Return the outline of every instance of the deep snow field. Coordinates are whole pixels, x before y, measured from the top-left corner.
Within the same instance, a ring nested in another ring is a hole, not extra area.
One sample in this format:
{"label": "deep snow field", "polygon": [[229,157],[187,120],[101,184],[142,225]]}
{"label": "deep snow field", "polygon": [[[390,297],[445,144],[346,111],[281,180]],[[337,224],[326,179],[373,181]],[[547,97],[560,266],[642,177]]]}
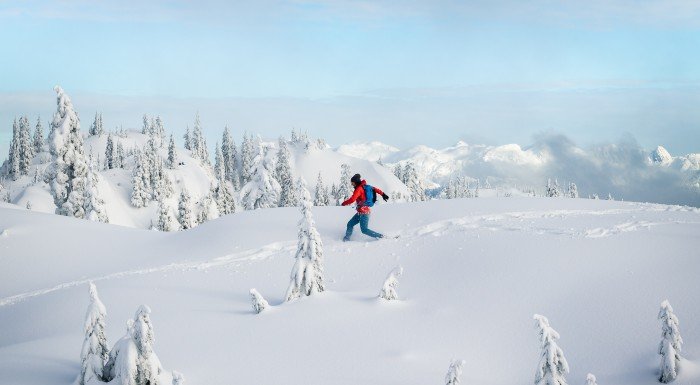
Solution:
{"label": "deep snow field", "polygon": [[[599,385],[657,385],[661,328],[656,316],[662,300],[669,299],[680,321],[684,359],[676,385],[700,385],[700,210],[684,207],[582,199],[486,197],[482,198],[379,205],[371,218],[372,229],[401,236],[397,239],[373,241],[356,231],[352,242],[340,242],[346,221],[354,214],[348,207],[313,208],[318,230],[324,241],[327,293],[282,304],[294,261],[299,213],[298,208],[245,211],[214,220],[184,232],[163,233],[92,222],[25,210],[4,203],[0,209],[0,384],[70,385],[79,373],[83,322],[88,301],[88,281],[93,280],[107,309],[107,333],[110,345],[125,334],[125,323],[141,304],[149,304],[156,337],[155,349],[165,369],[183,372],[188,385],[255,384],[259,385],[336,384],[418,385],[442,383],[451,359],[466,359],[462,384],[501,385],[532,384],[539,357],[539,343],[532,316],[536,313],[545,315],[561,336],[559,343],[570,365],[569,384],[584,384],[587,372],[596,374]],[[397,263],[405,268],[398,287],[400,301],[386,302],[376,297],[386,276]],[[248,289],[257,288],[274,307],[258,316],[252,312]]]}

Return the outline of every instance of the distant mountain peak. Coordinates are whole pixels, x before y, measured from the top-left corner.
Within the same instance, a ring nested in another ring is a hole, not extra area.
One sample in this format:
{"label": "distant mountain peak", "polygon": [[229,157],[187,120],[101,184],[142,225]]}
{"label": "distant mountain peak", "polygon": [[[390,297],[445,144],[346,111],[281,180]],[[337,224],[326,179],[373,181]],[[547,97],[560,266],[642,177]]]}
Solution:
{"label": "distant mountain peak", "polygon": [[655,150],[651,152],[650,156],[651,162],[659,164],[668,164],[672,162],[674,158],[670,154],[664,147],[659,145]]}

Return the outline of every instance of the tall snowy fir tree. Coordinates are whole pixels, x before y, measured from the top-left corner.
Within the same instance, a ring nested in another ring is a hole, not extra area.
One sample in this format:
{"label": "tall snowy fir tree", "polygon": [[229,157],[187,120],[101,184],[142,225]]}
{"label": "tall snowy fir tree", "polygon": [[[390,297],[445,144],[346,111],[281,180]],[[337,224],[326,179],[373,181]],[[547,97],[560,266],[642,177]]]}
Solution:
{"label": "tall snowy fir tree", "polygon": [[553,184],[551,179],[548,179],[547,184],[545,187],[545,193],[546,197],[560,197],[561,195],[561,190],[557,180],[555,179]]}
{"label": "tall snowy fir tree", "polygon": [[220,215],[227,215],[235,212],[236,209],[234,196],[229,186],[228,182],[222,179],[219,182],[216,188],[215,193],[216,204]]}
{"label": "tall snowy fir tree", "polygon": [[660,375],[659,381],[663,383],[668,383],[676,379],[678,373],[681,356],[680,354],[682,349],[683,340],[680,334],[679,327],[679,322],[668,300],[664,300],[661,304],[660,310],[658,314],[658,319],[661,320],[662,328],[662,338],[659,344],[658,352],[661,356]]}
{"label": "tall snowy fir tree", "polygon": [[165,145],[165,129],[163,123],[163,122],[160,116],[156,116],[156,117],[153,124],[153,134],[157,139],[157,141],[159,145],[162,149]]}
{"label": "tall snowy fir tree", "polygon": [[220,182],[225,180],[225,166],[223,157],[221,149],[217,142],[215,145],[215,157],[214,170],[215,178]]}
{"label": "tall snowy fir tree", "polygon": [[78,115],[73,108],[72,102],[60,86],[56,86],[55,90],[57,94],[57,110],[53,118],[50,140],[50,150],[53,160],[50,171],[51,179],[50,184],[57,214],[79,218],[84,218],[83,201],[86,180],[88,171],[88,167],[85,159]]}
{"label": "tall snowy fir tree", "polygon": [[246,210],[276,207],[281,187],[277,181],[273,176],[274,171],[272,163],[265,155],[265,151],[262,145],[260,138],[256,138],[254,148],[256,149],[252,163],[251,177],[249,182],[242,186],[240,193],[242,204]]}
{"label": "tall snowy fir tree", "polygon": [[89,166],[88,175],[85,188],[84,204],[85,218],[92,221],[97,221],[105,223],[109,222],[108,216],[105,207],[104,208],[105,202],[101,197],[99,192],[98,185],[100,176],[98,172],[96,163],[92,162]]}
{"label": "tall snowy fir tree", "polygon": [[330,198],[329,194],[328,189],[324,186],[322,177],[320,172],[319,172],[316,185],[314,197],[314,206],[328,206],[330,203]]}
{"label": "tall snowy fir tree", "polygon": [[19,121],[20,137],[19,143],[20,159],[20,171],[21,175],[29,175],[31,168],[31,163],[34,156],[34,146],[31,134],[31,127],[27,116],[22,116]]}
{"label": "tall snowy fir tree", "polygon": [[561,349],[556,342],[560,337],[558,333],[550,327],[549,321],[546,317],[536,314],[534,318],[539,335],[541,352],[540,356],[540,360],[535,377],[535,385],[567,385],[565,376],[569,371],[568,364]]}
{"label": "tall snowy fir tree", "polygon": [[148,115],[144,113],[142,120],[142,134],[149,136],[152,134],[152,128],[151,121]]}
{"label": "tall snowy fir tree", "polygon": [[578,198],[579,196],[577,185],[573,182],[572,181],[569,185],[568,190],[568,194],[567,192],[568,197],[573,198]]}
{"label": "tall snowy fir tree", "polygon": [[189,126],[187,126],[185,133],[183,136],[184,144],[184,148],[188,150],[192,150],[192,138]]}
{"label": "tall snowy fir tree", "polygon": [[[352,176],[349,164],[341,164],[341,172],[340,181],[338,186],[337,193],[338,201],[342,201],[350,197],[353,192],[351,188],[351,184],[350,180]],[[337,201],[336,204],[340,204]]]}
{"label": "tall snowy fir tree", "polygon": [[114,160],[115,152],[115,148],[113,138],[110,132],[107,137],[105,152],[105,165],[106,169],[111,169],[115,168]]}
{"label": "tall snowy fir tree", "polygon": [[150,318],[151,309],[145,305],[141,305],[138,309],[134,318],[133,333],[133,340],[137,349],[136,372],[136,385],[158,385],[158,377],[163,370],[157,355],[153,352],[154,336],[153,327]]}
{"label": "tall snowy fir tree", "polygon": [[192,154],[194,158],[199,159],[202,163],[206,165],[210,165],[209,155],[205,139],[203,135],[199,114],[200,113],[196,113],[195,120],[191,140]]}
{"label": "tall snowy fir tree", "polygon": [[150,187],[145,184],[145,180],[148,178],[144,169],[144,162],[142,159],[142,155],[138,150],[134,154],[134,168],[132,172],[132,185],[131,204],[137,208],[145,207],[150,199],[150,195],[149,191]]}
{"label": "tall snowy fir tree", "polygon": [[249,182],[250,182],[255,164],[254,160],[256,147],[255,147],[253,141],[250,137],[247,132],[245,132],[243,138],[241,146],[241,169],[240,182],[242,187]]}
{"label": "tall snowy fir tree", "polygon": [[173,135],[171,133],[169,140],[168,148],[168,152],[167,167],[171,169],[176,169],[178,165],[177,152],[175,144]]}
{"label": "tall snowy fir tree", "polygon": [[103,124],[102,113],[96,113],[94,119],[94,120],[89,130],[89,135],[94,136],[99,136],[103,134],[104,132]]}
{"label": "tall snowy fir tree", "polygon": [[181,191],[178,202],[178,214],[177,218],[181,228],[185,230],[189,229],[193,227],[193,217],[191,203],[191,198],[189,193],[184,187]]}
{"label": "tall snowy fir tree", "polygon": [[176,231],[180,228],[175,224],[178,223],[172,215],[171,210],[169,206],[165,201],[161,199],[158,206],[158,219],[157,226],[159,231],[168,232],[172,231]]}
{"label": "tall snowy fir tree", "polygon": [[394,166],[393,172],[397,179],[403,183],[405,183],[404,172],[404,170],[402,166],[398,163]]}
{"label": "tall snowy fir tree", "polygon": [[292,270],[290,284],[287,290],[286,296],[286,300],[290,301],[303,296],[308,296],[325,291],[324,274],[323,247],[320,235],[316,229],[312,211],[312,201],[308,190],[304,181],[300,178],[298,182],[298,190],[300,193],[300,200],[302,217],[298,224],[298,240],[294,266]]}
{"label": "tall snowy fir tree", "polygon": [[37,121],[35,128],[33,139],[34,151],[35,153],[39,153],[43,151],[43,147],[45,143],[44,132],[43,126],[41,122],[41,118],[38,116]]}
{"label": "tall snowy fir tree", "polygon": [[20,143],[19,139],[20,135],[19,126],[16,117],[13,123],[13,133],[10,145],[9,153],[8,158],[9,170],[9,174],[13,180],[17,180],[21,176],[20,169],[21,158],[20,151]]}
{"label": "tall snowy fir tree", "polygon": [[125,151],[124,150],[122,143],[118,140],[116,142],[116,149],[115,154],[113,160],[115,168],[124,168]]}
{"label": "tall snowy fir tree", "polygon": [[408,188],[411,194],[410,200],[414,202],[426,200],[425,189],[419,177],[416,169],[412,162],[407,162],[403,172],[404,182]]}
{"label": "tall snowy fir tree", "polygon": [[226,180],[231,182],[235,191],[237,191],[240,185],[240,179],[238,175],[238,157],[236,145],[230,133],[228,126],[225,126],[222,138],[221,150],[224,161]]}
{"label": "tall snowy fir tree", "polygon": [[81,370],[77,382],[78,385],[84,385],[94,381],[100,382],[104,380],[103,374],[105,365],[109,355],[109,350],[105,331],[106,325],[106,309],[99,297],[95,285],[90,281],[89,286],[90,303],[87,310],[84,325],[84,329],[85,337],[81,351]]}
{"label": "tall snowy fir tree", "polygon": [[297,206],[298,202],[296,187],[292,177],[290,160],[291,156],[286,140],[281,136],[279,139],[279,146],[277,154],[277,159],[275,173],[276,179],[282,188],[280,192],[278,207],[292,207]]}

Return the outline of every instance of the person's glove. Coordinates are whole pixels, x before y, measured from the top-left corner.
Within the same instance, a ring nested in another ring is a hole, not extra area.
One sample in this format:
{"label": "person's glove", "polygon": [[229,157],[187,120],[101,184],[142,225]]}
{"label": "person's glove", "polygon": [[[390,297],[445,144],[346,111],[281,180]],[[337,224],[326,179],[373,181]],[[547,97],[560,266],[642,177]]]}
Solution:
{"label": "person's glove", "polygon": [[389,196],[385,193],[383,193],[382,196],[383,199],[386,203],[389,199]]}

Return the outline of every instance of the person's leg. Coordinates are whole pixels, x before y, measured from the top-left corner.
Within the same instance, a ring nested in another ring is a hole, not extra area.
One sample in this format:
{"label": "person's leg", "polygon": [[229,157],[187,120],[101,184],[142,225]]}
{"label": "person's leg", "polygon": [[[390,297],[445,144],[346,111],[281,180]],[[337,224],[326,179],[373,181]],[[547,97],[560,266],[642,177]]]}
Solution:
{"label": "person's leg", "polygon": [[381,238],[384,236],[383,235],[372,230],[368,228],[369,219],[370,215],[368,214],[362,214],[364,215],[359,215],[359,217],[361,232],[364,234],[374,238]]}
{"label": "person's leg", "polygon": [[360,216],[359,214],[355,214],[348,222],[347,224],[346,233],[343,239],[347,241],[348,240],[349,240],[351,236],[353,231],[353,227],[359,223],[360,223]]}

